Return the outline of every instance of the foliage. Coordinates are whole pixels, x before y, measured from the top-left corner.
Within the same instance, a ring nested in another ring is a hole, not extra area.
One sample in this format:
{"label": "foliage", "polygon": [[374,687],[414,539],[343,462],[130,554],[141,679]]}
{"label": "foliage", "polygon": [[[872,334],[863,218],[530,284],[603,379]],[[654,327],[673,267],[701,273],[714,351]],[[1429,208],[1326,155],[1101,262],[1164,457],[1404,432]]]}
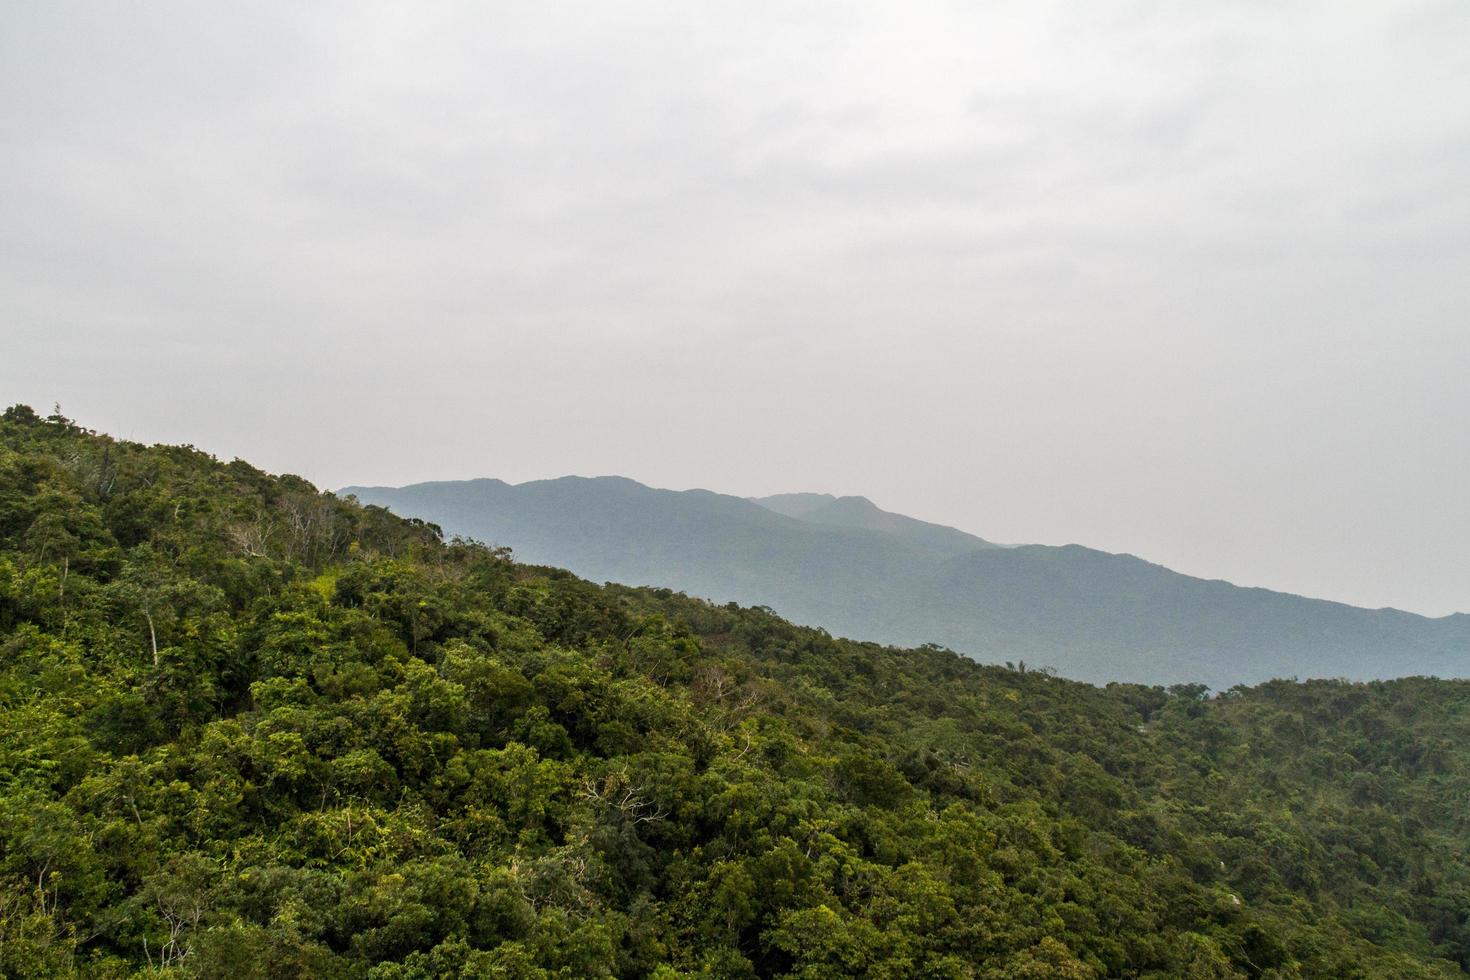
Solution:
{"label": "foliage", "polygon": [[1030,671],[983,667],[938,647],[904,650],[837,640],[756,609],[710,605],[667,591],[594,585],[407,520],[184,447],[142,447],[15,407],[0,420],[0,975],[419,978],[424,977],[1451,977],[1470,965],[1469,795],[1470,684],[1418,679],[1366,684],[1277,682],[1208,699],[1198,687],[1089,686]]}

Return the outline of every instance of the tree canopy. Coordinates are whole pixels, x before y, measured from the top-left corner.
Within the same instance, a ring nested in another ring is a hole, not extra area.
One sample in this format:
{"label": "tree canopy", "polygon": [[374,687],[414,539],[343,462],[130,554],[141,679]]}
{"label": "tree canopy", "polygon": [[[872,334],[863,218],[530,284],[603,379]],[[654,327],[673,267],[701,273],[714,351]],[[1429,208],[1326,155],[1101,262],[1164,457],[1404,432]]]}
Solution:
{"label": "tree canopy", "polygon": [[712,605],[668,591],[593,584],[416,522],[192,449],[124,443],[17,405],[0,417],[0,975],[13,976],[347,977],[380,980],[437,977],[1456,977],[1470,967],[1470,683],[1417,678],[1369,683],[1275,681],[1210,697],[1198,686],[1085,685],[1028,669],[983,666],[940,648],[896,649],[789,625],[767,609]]}

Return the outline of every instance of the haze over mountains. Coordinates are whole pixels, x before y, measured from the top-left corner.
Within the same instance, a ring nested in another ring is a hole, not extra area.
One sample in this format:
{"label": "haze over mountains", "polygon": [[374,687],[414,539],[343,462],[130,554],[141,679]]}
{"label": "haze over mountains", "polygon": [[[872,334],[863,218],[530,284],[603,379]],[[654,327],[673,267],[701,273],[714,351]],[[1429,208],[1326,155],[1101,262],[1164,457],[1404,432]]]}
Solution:
{"label": "haze over mountains", "polygon": [[768,605],[787,618],[841,635],[895,644],[938,643],[987,662],[1021,662],[1091,682],[1204,683],[1218,689],[1282,676],[1370,679],[1422,674],[1448,677],[1470,675],[1470,615],[1433,619],[1393,609],[1373,610],[1184,575],[1129,555],[1110,554],[1080,546],[1002,546],[959,530],[884,511],[865,498],[798,493],[748,499],[701,490],[663,491],[622,477],[564,478],[512,485],[493,479],[423,483],[402,487],[346,487],[338,493],[438,524],[447,532],[510,547],[523,562],[562,566],[592,580],[663,586],[720,601]]}

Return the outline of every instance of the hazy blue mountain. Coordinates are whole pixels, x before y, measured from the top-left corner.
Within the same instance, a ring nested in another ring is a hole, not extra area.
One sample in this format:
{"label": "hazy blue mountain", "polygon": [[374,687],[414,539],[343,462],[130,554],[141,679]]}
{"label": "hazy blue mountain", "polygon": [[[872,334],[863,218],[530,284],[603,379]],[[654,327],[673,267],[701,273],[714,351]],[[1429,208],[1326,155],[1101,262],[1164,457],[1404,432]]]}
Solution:
{"label": "hazy blue mountain", "polygon": [[1419,674],[1470,676],[1470,615],[1432,619],[1396,610],[1372,610],[1187,576],[1128,555],[1110,554],[1074,545],[1001,547],[958,530],[883,511],[864,498],[792,493],[754,500],[699,490],[677,492],[652,488],[620,477],[564,478],[513,485],[490,479],[342,489],[364,501],[439,524],[446,531],[512,547],[522,562],[562,566],[593,580],[665,586],[712,599],[770,606],[788,618],[844,635],[897,644],[939,643],[986,661],[1022,661],[1087,681],[1200,682],[1219,688],[1284,676],[1368,679]]}
{"label": "hazy blue mountain", "polygon": [[947,554],[956,555],[979,549],[1000,547],[976,536],[951,527],[930,523],[880,509],[865,497],[807,493],[789,493],[760,498],[746,498],[772,511],[808,522],[838,527],[886,532],[924,548]]}
{"label": "hazy blue mountain", "polygon": [[772,495],[764,497],[753,497],[745,498],[766,508],[793,518],[804,519],[814,512],[827,507],[837,500],[835,495],[823,493],[798,492]]}
{"label": "hazy blue mountain", "polygon": [[1393,609],[1374,610],[1181,574],[1138,558],[1071,545],[1062,547],[1031,546],[968,553],[934,568],[901,602],[901,611],[882,632],[904,633],[926,625],[943,644],[985,660],[1017,660],[1055,666],[1065,675],[1092,680],[1124,679],[1168,683],[1192,678],[1219,688],[1277,677],[1372,679],[1422,674],[1453,678],[1470,675],[1470,618],[1462,615],[1433,619]]}
{"label": "hazy blue mountain", "polygon": [[695,595],[792,610],[799,622],[841,630],[853,605],[882,603],[895,581],[948,556],[882,531],[833,527],[793,519],[741,498],[699,490],[678,492],[654,489],[620,477],[565,478],[513,485],[489,479],[419,484],[401,488],[350,487],[338,492],[439,524],[446,532],[511,546],[522,562],[563,566],[593,580],[672,587]]}

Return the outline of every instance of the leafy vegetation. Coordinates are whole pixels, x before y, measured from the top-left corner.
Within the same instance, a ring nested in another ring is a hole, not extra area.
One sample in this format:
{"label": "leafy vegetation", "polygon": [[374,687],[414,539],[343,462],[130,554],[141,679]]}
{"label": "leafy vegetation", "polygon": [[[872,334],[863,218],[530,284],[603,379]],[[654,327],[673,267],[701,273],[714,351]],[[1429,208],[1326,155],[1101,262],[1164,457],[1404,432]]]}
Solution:
{"label": "leafy vegetation", "polygon": [[418,977],[1454,977],[1470,966],[1469,683],[1413,679],[1365,684],[1276,682],[1208,699],[1202,687],[1090,686],[1027,670],[985,667],[938,647],[905,650],[837,640],[757,609],[710,605],[666,591],[595,585],[393,516],[193,449],[122,443],[17,405],[0,419],[0,972],[7,976]]}

